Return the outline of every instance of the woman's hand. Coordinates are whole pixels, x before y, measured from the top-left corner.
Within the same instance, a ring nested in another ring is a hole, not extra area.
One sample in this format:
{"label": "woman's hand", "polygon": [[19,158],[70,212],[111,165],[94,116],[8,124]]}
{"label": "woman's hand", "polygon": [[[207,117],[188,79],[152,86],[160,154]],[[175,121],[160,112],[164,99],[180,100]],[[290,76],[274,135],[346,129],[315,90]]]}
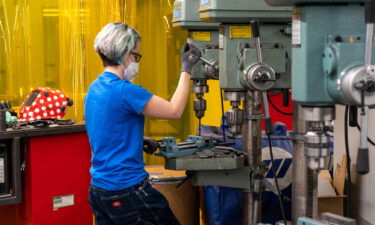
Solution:
{"label": "woman's hand", "polygon": [[201,53],[199,49],[193,45],[187,43],[186,42],[181,51],[182,70],[182,72],[186,72],[190,74],[191,74],[192,67],[198,62],[201,56]]}

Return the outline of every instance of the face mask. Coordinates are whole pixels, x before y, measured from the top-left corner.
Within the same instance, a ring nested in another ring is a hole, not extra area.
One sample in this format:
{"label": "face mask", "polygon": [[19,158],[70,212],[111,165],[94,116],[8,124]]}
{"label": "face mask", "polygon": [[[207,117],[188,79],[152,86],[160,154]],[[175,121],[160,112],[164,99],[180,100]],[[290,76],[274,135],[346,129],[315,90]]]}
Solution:
{"label": "face mask", "polygon": [[125,69],[121,63],[121,65],[123,69],[123,73],[124,79],[128,80],[132,80],[133,79],[138,75],[139,63],[134,62],[130,62],[127,68]]}

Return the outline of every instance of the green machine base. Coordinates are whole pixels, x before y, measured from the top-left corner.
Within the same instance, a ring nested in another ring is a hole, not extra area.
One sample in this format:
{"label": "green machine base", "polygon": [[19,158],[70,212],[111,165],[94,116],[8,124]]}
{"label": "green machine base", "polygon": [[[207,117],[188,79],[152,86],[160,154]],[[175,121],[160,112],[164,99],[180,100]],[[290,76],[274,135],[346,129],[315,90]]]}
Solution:
{"label": "green machine base", "polygon": [[188,156],[175,158],[166,159],[166,166],[165,164],[166,169],[177,170],[187,170],[191,171],[204,170],[229,170],[236,169],[244,167],[244,156],[234,157],[224,157],[206,158],[202,158],[197,155]]}

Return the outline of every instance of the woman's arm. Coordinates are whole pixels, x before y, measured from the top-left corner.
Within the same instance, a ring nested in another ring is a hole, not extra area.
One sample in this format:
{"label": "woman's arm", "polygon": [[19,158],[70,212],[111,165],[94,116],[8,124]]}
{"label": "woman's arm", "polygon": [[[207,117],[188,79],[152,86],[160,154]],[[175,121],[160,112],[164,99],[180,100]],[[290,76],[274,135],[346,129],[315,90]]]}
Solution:
{"label": "woman's arm", "polygon": [[182,71],[178,85],[172,98],[170,101],[165,100],[162,98],[155,95],[148,101],[143,109],[142,113],[147,116],[163,119],[177,119],[181,118],[187,102],[189,94],[190,75],[193,67],[199,60],[201,53],[199,49],[192,45],[186,43],[182,49],[181,55],[182,67]]}
{"label": "woman's arm", "polygon": [[148,101],[143,109],[142,113],[147,116],[155,118],[166,119],[177,119],[181,118],[187,102],[189,94],[190,78],[190,74],[186,72],[182,72],[180,76],[179,82],[177,87],[170,101],[168,101],[160,97],[155,95]]}

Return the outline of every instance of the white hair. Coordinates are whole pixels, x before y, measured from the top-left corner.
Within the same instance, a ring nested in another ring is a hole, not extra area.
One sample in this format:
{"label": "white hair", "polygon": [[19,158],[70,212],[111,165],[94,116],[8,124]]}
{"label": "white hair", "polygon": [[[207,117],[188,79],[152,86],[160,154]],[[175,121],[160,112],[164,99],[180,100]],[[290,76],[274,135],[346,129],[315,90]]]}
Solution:
{"label": "white hair", "polygon": [[108,59],[116,64],[121,64],[124,58],[130,55],[131,51],[135,48],[137,43],[141,38],[137,31],[133,28],[123,23],[109,23],[98,33],[95,39],[94,46],[95,50],[100,54],[104,55]]}

